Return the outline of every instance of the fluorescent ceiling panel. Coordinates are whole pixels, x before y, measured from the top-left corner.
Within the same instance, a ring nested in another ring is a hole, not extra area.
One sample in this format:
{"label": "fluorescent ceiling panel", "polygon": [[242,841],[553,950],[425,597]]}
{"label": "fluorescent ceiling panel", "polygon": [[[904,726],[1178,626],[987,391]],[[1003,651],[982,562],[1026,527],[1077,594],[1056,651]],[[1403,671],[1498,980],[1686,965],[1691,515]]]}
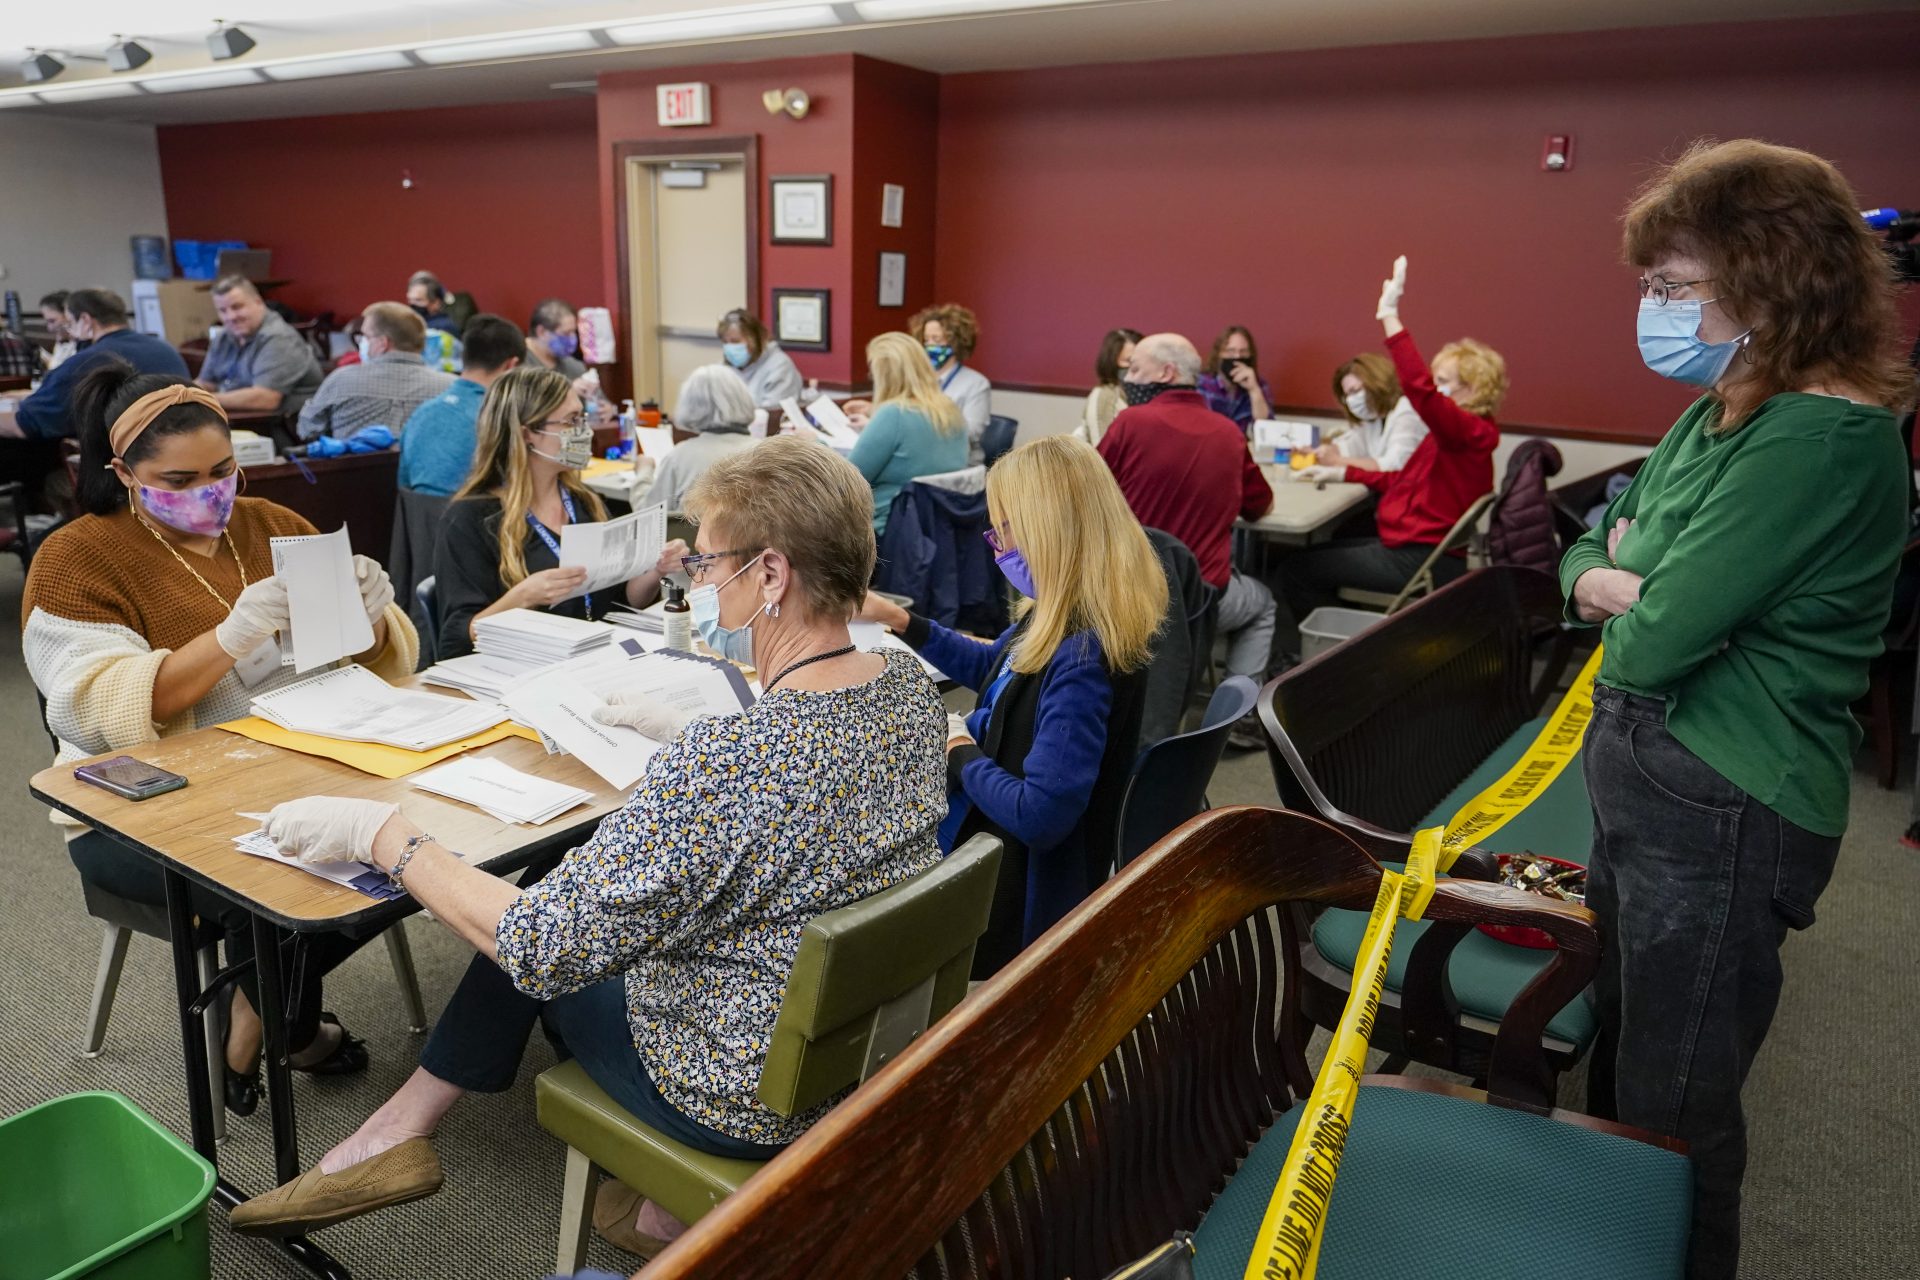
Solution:
{"label": "fluorescent ceiling panel", "polygon": [[148,77],[140,82],[147,91],[153,93],[167,93],[217,89],[262,83],[253,68],[230,69],[179,75]]}
{"label": "fluorescent ceiling panel", "polygon": [[406,69],[415,65],[403,52],[388,51],[321,57],[259,67],[260,72],[275,81],[285,81]]}
{"label": "fluorescent ceiling panel", "polygon": [[701,39],[831,27],[838,24],[838,15],[830,4],[814,4],[775,9],[721,12],[676,18],[668,18],[611,27],[605,33],[617,43],[625,45],[648,45]]}
{"label": "fluorescent ceiling panel", "polygon": [[854,7],[864,19],[879,21],[943,16],[982,15],[1013,10],[1086,3],[1090,0],[857,0]]}
{"label": "fluorescent ceiling panel", "polygon": [[139,92],[137,83],[129,81],[108,81],[97,83],[82,83],[41,89],[37,91],[42,101],[50,103],[100,99],[132,95]]}
{"label": "fluorescent ceiling panel", "polygon": [[0,95],[0,109],[38,105],[38,99],[36,95],[29,93],[9,93]]}
{"label": "fluorescent ceiling panel", "polygon": [[591,32],[581,30],[542,33],[419,47],[414,51],[421,60],[430,64],[439,65],[590,50],[599,46]]}

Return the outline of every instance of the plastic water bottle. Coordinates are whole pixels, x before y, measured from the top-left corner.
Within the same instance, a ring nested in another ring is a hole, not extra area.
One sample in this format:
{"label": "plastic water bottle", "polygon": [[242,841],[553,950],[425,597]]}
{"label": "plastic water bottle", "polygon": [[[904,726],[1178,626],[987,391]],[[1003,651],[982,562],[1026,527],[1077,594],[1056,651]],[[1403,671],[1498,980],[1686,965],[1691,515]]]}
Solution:
{"label": "plastic water bottle", "polygon": [[805,387],[805,399],[803,406],[810,405],[819,399],[820,393],[818,378],[808,378]]}

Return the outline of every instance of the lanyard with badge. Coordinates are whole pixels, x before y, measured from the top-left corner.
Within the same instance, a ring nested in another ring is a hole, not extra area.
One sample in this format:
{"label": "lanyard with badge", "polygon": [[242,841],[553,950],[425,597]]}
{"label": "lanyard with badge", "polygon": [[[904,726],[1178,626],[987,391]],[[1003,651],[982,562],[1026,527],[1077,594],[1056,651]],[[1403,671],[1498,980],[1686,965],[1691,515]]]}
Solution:
{"label": "lanyard with badge", "polygon": [[[271,636],[246,655],[235,661],[234,671],[245,687],[251,690],[283,670],[279,642]],[[233,605],[198,572],[144,517],[135,513],[140,522],[174,557],[224,609],[231,613]],[[243,562],[238,552],[229,528],[222,530],[228,547],[234,558],[244,592],[250,585]]]}
{"label": "lanyard with badge", "polygon": [[956,359],[953,369],[939,381],[939,389],[944,392],[965,366]]}
{"label": "lanyard with badge", "polygon": [[[561,555],[561,547],[550,531],[529,511],[525,517],[529,525],[553,554],[557,563]],[[574,502],[569,492],[562,486],[560,496],[568,525],[578,523]],[[590,621],[593,617],[591,592],[583,596],[584,616]]]}

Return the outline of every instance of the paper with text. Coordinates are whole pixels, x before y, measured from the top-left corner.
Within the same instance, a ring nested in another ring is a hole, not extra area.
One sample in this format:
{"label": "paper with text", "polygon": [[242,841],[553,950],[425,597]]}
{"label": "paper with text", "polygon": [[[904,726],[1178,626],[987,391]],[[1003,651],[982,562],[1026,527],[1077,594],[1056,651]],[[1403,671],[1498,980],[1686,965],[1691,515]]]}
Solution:
{"label": "paper with text", "polygon": [[269,539],[275,575],[286,583],[289,604],[290,632],[283,647],[281,663],[303,673],[372,648],[374,636],[360,596],[347,529],[344,525],[333,533],[276,537]]}
{"label": "paper with text", "polygon": [[626,582],[655,567],[666,541],[666,513],[664,505],[657,504],[612,520],[568,525],[562,530],[560,561],[561,567],[582,566],[588,570],[586,585],[575,595],[599,591]]}
{"label": "paper with text", "polygon": [[816,424],[821,435],[829,444],[837,449],[850,449],[859,442],[859,433],[853,429],[851,421],[837,403],[827,396],[822,396],[807,407],[808,414]]}

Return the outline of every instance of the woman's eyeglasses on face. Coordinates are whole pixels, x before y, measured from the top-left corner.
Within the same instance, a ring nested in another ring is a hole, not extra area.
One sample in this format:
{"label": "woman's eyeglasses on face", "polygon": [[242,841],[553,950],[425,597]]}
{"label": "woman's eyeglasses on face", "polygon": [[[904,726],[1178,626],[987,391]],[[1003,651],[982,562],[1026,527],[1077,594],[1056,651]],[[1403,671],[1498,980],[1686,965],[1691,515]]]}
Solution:
{"label": "woman's eyeglasses on face", "polygon": [[706,574],[721,561],[728,558],[755,554],[747,550],[736,550],[702,553],[681,557],[681,565],[691,581],[696,584],[702,582]]}
{"label": "woman's eyeglasses on face", "polygon": [[544,430],[557,432],[572,429],[578,429],[589,425],[591,419],[589,414],[584,410],[574,415],[563,418],[547,419],[538,424]]}
{"label": "woman's eyeglasses on face", "polygon": [[1670,281],[1658,276],[1642,277],[1638,280],[1640,297],[1644,299],[1651,297],[1657,306],[1666,306],[1673,291],[1705,284],[1711,282],[1710,278],[1682,281]]}
{"label": "woman's eyeglasses on face", "polygon": [[998,529],[990,528],[983,532],[982,536],[996,555],[1004,554],[1013,548],[1008,538],[1004,537]]}

